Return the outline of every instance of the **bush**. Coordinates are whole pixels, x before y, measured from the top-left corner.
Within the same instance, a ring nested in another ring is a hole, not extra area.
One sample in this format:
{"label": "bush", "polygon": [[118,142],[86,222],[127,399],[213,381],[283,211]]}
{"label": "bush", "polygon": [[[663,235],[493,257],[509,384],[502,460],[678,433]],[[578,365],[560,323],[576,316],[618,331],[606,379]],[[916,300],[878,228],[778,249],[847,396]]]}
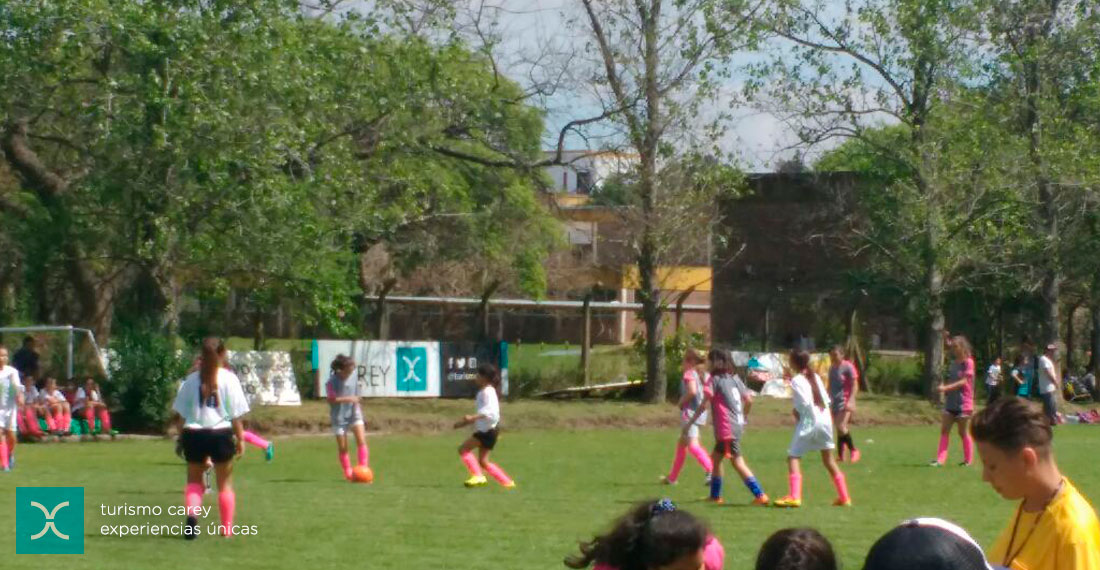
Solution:
{"label": "bush", "polygon": [[[676,401],[680,393],[680,383],[682,378],[681,365],[684,355],[689,347],[694,347],[706,354],[706,338],[702,333],[696,332],[688,333],[681,329],[664,339],[666,384],[666,399],[670,401]],[[643,362],[643,378],[644,376],[645,348],[645,336],[639,333],[634,336],[634,349]]]}
{"label": "bush", "polygon": [[179,382],[185,375],[190,365],[190,359],[177,349],[174,342],[160,333],[141,330],[123,331],[112,339],[111,347],[115,353],[110,363],[110,373],[109,392],[120,407],[116,414],[116,423],[120,429],[127,431],[160,433],[164,431],[172,415],[171,405],[177,392]]}
{"label": "bush", "polygon": [[923,394],[922,381],[921,359],[917,357],[890,357],[878,355],[873,357],[871,362],[865,373],[868,384],[873,392],[884,394],[908,394],[919,395]]}

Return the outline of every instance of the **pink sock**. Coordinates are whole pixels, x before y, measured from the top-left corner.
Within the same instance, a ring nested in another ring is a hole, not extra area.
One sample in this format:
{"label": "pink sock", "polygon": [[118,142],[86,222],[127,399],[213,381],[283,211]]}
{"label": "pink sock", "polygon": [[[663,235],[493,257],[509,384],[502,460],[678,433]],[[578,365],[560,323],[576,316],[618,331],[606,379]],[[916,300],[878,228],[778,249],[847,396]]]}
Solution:
{"label": "pink sock", "polygon": [[198,509],[201,507],[204,488],[203,483],[187,483],[185,487],[185,506],[187,510],[187,515],[197,517],[199,513]]}
{"label": "pink sock", "polygon": [[802,478],[801,473],[789,473],[789,483],[790,497],[799,500],[802,498]]}
{"label": "pink sock", "polygon": [[369,466],[369,451],[367,445],[363,443],[363,445],[358,446],[358,465],[363,466]]}
{"label": "pink sock", "polygon": [[21,433],[29,433],[29,431],[24,413],[17,413],[17,419],[18,431]]}
{"label": "pink sock", "polygon": [[697,443],[693,443],[689,448],[690,452],[709,475],[713,470],[713,466],[712,461],[709,455],[703,447]]}
{"label": "pink sock", "polygon": [[9,451],[7,443],[6,438],[0,435],[0,468],[5,469],[5,470],[9,468]]}
{"label": "pink sock", "polygon": [[486,463],[486,470],[496,481],[502,485],[507,485],[512,483],[512,479],[497,465],[494,463]]}
{"label": "pink sock", "polygon": [[678,478],[686,457],[686,448],[680,445],[677,445],[673,463],[667,479],[670,483],[675,482]]}
{"label": "pink sock", "polygon": [[57,431],[58,427],[57,428],[57,423],[53,415],[48,410],[45,415],[45,419],[48,429],[52,432]]}
{"label": "pink sock", "polygon": [[477,460],[472,453],[468,451],[461,454],[461,459],[472,476],[480,476],[482,473]]}
{"label": "pink sock", "polygon": [[339,460],[343,470],[346,479],[350,480],[352,477],[352,470],[350,458],[348,452],[343,452],[339,454]]}
{"label": "pink sock", "polygon": [[63,423],[62,430],[65,432],[71,432],[71,411],[65,411],[63,417]]}
{"label": "pink sock", "polygon": [[949,434],[941,434],[937,456],[937,462],[941,464],[945,464],[948,456],[949,442]]}
{"label": "pink sock", "polygon": [[88,431],[94,431],[95,425],[95,416],[93,408],[87,406],[84,410],[84,416],[88,426]]}
{"label": "pink sock", "polygon": [[243,438],[245,442],[261,449],[266,450],[269,444],[269,442],[251,431],[245,430],[243,433]]}
{"label": "pink sock", "polygon": [[43,434],[39,425],[36,413],[29,405],[25,411],[25,421],[28,433],[37,436],[41,436]]}
{"label": "pink sock", "polygon": [[964,461],[968,464],[972,463],[973,457],[973,440],[969,434],[963,435],[962,441],[964,457]]}
{"label": "pink sock", "polygon": [[845,476],[842,472],[838,472],[836,476],[833,478],[834,484],[838,493],[838,497],[843,501],[847,502],[850,498],[846,482]]}
{"label": "pink sock", "polygon": [[111,425],[110,414],[106,408],[100,408],[99,412],[99,416],[101,424],[101,428],[102,432],[107,433],[111,432]]}
{"label": "pink sock", "polygon": [[220,491],[218,496],[220,517],[224,532],[227,537],[233,534],[232,529],[235,510],[235,492],[231,490]]}

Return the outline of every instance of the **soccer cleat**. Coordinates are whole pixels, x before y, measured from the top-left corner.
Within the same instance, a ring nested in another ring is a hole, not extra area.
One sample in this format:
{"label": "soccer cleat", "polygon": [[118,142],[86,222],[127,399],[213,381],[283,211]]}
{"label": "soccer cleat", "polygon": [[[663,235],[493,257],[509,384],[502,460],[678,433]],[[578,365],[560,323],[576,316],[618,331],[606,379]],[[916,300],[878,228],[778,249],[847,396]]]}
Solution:
{"label": "soccer cleat", "polygon": [[858,449],[852,449],[851,454],[850,463],[858,463],[861,458],[861,454]]}
{"label": "soccer cleat", "polygon": [[961,467],[968,467],[972,464],[969,462],[964,461],[957,464]]}
{"label": "soccer cleat", "polygon": [[275,452],[274,444],[273,442],[269,442],[265,450],[265,458],[267,462],[271,462],[273,460]]}
{"label": "soccer cleat", "polygon": [[676,485],[677,481],[671,479],[666,475],[664,475],[660,477],[661,484],[668,485]]}
{"label": "soccer cleat", "polygon": [[928,465],[928,466],[933,467],[941,467],[944,465],[937,460],[932,460]]}
{"label": "soccer cleat", "polygon": [[710,473],[706,473],[704,479],[704,486],[710,487],[712,480],[712,474]]}
{"label": "soccer cleat", "polygon": [[774,502],[774,506],[780,508],[796,508],[801,507],[802,502],[801,499],[796,498],[789,496],[777,500]]}
{"label": "soccer cleat", "polygon": [[467,479],[463,484],[468,488],[470,488],[486,486],[488,482],[487,479],[484,475],[474,475]]}
{"label": "soccer cleat", "polygon": [[844,499],[838,498],[833,502],[833,506],[844,507],[851,507],[852,503],[851,499]]}
{"label": "soccer cleat", "polygon": [[754,498],[751,504],[759,506],[768,506],[770,503],[770,498],[765,494]]}
{"label": "soccer cleat", "polygon": [[185,529],[184,536],[185,540],[194,540],[197,536],[197,530],[198,524],[197,517],[193,516],[187,516],[186,521],[186,527],[192,531],[188,532]]}
{"label": "soccer cleat", "polygon": [[713,498],[715,497],[707,497],[706,501],[717,505],[721,505],[725,503],[724,499],[721,497]]}
{"label": "soccer cleat", "polygon": [[515,489],[517,486],[515,482],[511,481],[501,486],[505,489]]}

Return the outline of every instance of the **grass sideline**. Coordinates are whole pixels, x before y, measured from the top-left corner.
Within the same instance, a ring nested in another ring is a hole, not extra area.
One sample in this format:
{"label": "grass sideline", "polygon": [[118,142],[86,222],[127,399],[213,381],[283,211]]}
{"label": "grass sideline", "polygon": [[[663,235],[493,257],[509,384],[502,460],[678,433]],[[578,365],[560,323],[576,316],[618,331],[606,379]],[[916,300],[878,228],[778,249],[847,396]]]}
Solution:
{"label": "grass sideline", "polygon": [[[557,569],[579,541],[602,529],[637,500],[665,496],[706,519],[727,550],[726,568],[750,568],[760,543],[776,529],[793,526],[817,527],[832,541],[845,568],[859,568],[871,543],[901,520],[915,516],[941,516],[961,524],[986,546],[1011,516],[1013,504],[1002,500],[980,479],[980,467],[925,467],[938,441],[933,426],[877,427],[854,431],[865,458],[858,465],[845,465],[856,506],[847,510],[829,506],[835,493],[820,463],[808,460],[805,466],[805,507],[795,510],[749,508],[747,491],[735,480],[726,487],[727,506],[704,505],[700,468],[689,460],[678,487],[658,486],[656,478],[668,468],[676,433],[670,429],[522,430],[504,432],[494,458],[518,480],[519,488],[508,492],[495,485],[469,491],[461,486],[465,474],[454,450],[466,432],[426,435],[395,434],[370,437],[375,485],[351,485],[340,478],[334,445],[329,437],[278,438],[276,461],[267,465],[254,447],[237,465],[238,523],[258,526],[259,535],[226,540],[204,536],[193,542],[167,537],[101,537],[101,525],[157,523],[178,525],[180,517],[104,517],[99,505],[179,505],[185,468],[168,441],[137,440],[69,445],[21,445],[17,470],[0,476],[3,486],[83,486],[85,490],[85,555],[65,558],[65,566],[89,570],[124,568],[175,569],[190,561],[227,568],[275,570],[315,567],[481,569],[486,568]],[[1100,431],[1091,426],[1059,426],[1056,432],[1056,454],[1065,472],[1092,501],[1100,501],[1100,472],[1094,468]],[[790,429],[751,426],[743,444],[748,461],[772,497],[782,495],[786,484],[785,455]],[[14,555],[10,538],[1,549],[7,569],[40,569],[44,558]],[[0,493],[0,511],[13,513],[14,492]],[[14,517],[0,517],[0,533],[12,536]],[[959,460],[960,444],[952,440],[951,465]],[[205,502],[216,519],[216,499],[207,495]]]}

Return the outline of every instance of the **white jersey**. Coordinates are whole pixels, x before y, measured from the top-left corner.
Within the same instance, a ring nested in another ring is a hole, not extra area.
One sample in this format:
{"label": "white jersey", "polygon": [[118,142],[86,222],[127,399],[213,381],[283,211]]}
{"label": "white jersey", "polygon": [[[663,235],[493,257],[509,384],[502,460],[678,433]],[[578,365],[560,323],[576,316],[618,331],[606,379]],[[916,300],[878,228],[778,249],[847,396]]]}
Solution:
{"label": "white jersey", "polygon": [[835,446],[829,396],[819,376],[815,374],[813,380],[817,385],[823,401],[823,409],[814,404],[813,389],[808,379],[800,374],[791,379],[794,408],[798,413],[799,418],[788,453],[790,457],[800,457],[807,452],[834,449]]}
{"label": "white jersey", "polygon": [[497,427],[500,420],[500,410],[498,397],[495,389],[491,386],[486,386],[479,391],[476,397],[477,414],[485,417],[475,420],[475,429],[479,432],[487,432]]}
{"label": "white jersey", "polygon": [[1057,389],[1057,374],[1054,362],[1048,356],[1044,355],[1039,358],[1039,391],[1043,394],[1054,393]]}
{"label": "white jersey", "polygon": [[184,429],[224,429],[232,426],[231,421],[249,412],[249,407],[237,374],[219,367],[217,379],[217,398],[210,397],[205,401],[201,401],[201,382],[200,373],[196,371],[185,378],[180,387],[173,406],[174,410],[184,418]]}
{"label": "white jersey", "polygon": [[4,366],[0,371],[0,412],[15,410],[18,406],[18,394],[23,390],[18,371],[13,366]]}
{"label": "white jersey", "polygon": [[79,387],[76,392],[73,404],[73,409],[78,410],[84,408],[88,401],[97,402],[102,401],[97,390],[92,389],[89,395],[83,387]]}

